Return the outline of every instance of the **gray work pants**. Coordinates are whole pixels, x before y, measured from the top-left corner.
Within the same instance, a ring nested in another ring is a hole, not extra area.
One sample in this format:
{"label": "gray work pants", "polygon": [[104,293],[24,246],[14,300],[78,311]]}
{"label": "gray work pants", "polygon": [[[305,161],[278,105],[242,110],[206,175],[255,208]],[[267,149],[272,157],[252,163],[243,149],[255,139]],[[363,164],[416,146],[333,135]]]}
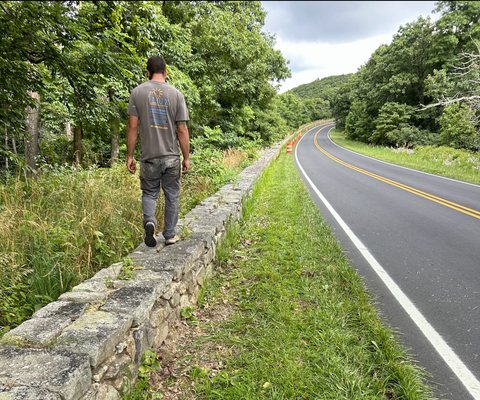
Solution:
{"label": "gray work pants", "polygon": [[144,227],[148,222],[152,222],[157,226],[156,214],[157,200],[161,188],[165,196],[164,225],[163,235],[167,240],[175,235],[175,228],[178,221],[179,202],[180,192],[180,158],[177,156],[166,156],[141,162],[140,175],[142,194],[143,221]]}

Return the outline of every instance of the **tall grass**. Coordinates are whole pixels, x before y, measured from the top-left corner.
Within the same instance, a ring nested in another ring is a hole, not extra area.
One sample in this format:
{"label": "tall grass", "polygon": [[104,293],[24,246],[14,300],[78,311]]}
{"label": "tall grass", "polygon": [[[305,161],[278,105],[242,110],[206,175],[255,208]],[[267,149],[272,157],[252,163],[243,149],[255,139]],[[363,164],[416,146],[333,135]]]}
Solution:
{"label": "tall grass", "polygon": [[53,300],[73,286],[111,263],[134,246],[141,239],[141,205],[138,181],[128,173],[122,164],[109,169],[96,169],[80,171],[62,170],[42,176],[37,179],[25,181],[17,179],[0,188],[0,266],[2,273],[0,277],[0,326],[15,326],[30,316],[35,309]]}
{"label": "tall grass", "polygon": [[[130,175],[122,163],[108,169],[93,169],[78,171],[63,168],[46,174],[34,180],[13,179],[5,185],[0,185],[0,334],[28,319],[35,310],[56,299],[61,294],[124,256],[143,240],[141,197],[138,175]],[[249,158],[246,152],[232,150],[225,153],[220,152],[209,159],[195,154],[192,172],[182,177],[181,217],[197,204],[239,173],[241,165]],[[163,201],[160,195],[157,213],[161,231],[163,216]]]}

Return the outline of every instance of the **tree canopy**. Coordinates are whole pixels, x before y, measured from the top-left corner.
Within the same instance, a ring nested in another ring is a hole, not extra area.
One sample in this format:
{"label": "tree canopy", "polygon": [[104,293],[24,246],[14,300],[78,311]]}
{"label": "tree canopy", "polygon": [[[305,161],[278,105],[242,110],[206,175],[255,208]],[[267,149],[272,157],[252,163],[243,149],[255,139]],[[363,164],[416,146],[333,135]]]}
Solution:
{"label": "tree canopy", "polygon": [[[3,1],[0,5],[0,105],[0,136],[3,136],[0,168],[6,168],[7,160],[21,162],[27,130],[25,124],[28,108],[35,106],[39,111],[39,148],[36,152],[37,158],[49,164],[68,162],[105,165],[118,158],[118,152],[122,150],[124,124],[126,120],[126,106],[131,89],[145,79],[145,67],[148,56],[160,54],[166,59],[169,82],[183,92],[190,110],[192,137],[203,137],[205,132],[218,126],[223,135],[231,137],[227,145],[236,146],[248,139],[269,144],[275,131],[285,131],[287,125],[278,113],[275,84],[291,75],[286,61],[274,45],[274,36],[262,31],[265,14],[260,2],[196,1],[143,2],[139,1],[103,1],[89,2],[67,1]],[[266,130],[261,129],[267,122],[275,125]]]}
{"label": "tree canopy", "polygon": [[[435,10],[441,16],[434,22],[428,18],[420,18],[401,27],[393,38],[391,44],[380,46],[369,59],[343,86],[332,101],[332,110],[338,127],[346,130],[347,135],[351,138],[377,144],[412,147],[418,144],[443,144],[475,150],[480,150],[479,123],[480,98],[478,68],[480,62],[480,1],[438,1]],[[466,129],[456,131],[452,126],[461,126]],[[462,106],[449,106],[462,101]]]}

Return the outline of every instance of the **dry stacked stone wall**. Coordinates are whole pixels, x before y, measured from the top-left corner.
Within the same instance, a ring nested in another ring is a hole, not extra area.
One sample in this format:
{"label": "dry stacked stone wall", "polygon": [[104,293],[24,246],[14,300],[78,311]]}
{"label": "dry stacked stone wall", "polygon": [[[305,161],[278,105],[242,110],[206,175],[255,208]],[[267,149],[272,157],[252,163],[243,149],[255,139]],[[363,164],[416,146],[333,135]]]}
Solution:
{"label": "dry stacked stone wall", "polygon": [[120,398],[126,382],[134,383],[144,351],[158,348],[167,337],[173,322],[180,317],[180,311],[183,307],[194,304],[205,279],[211,275],[216,246],[225,234],[228,223],[241,217],[242,201],[251,194],[254,183],[271,160],[279,154],[280,144],[262,152],[258,160],[241,173],[236,183],[226,185],[187,214],[178,229],[188,233],[184,239],[172,246],[164,247],[160,238],[157,248],[148,248],[142,243],[129,255],[135,266],[126,278],[121,262],[111,265],[36,312],[31,319],[4,335],[0,342],[0,400],[115,400]]}

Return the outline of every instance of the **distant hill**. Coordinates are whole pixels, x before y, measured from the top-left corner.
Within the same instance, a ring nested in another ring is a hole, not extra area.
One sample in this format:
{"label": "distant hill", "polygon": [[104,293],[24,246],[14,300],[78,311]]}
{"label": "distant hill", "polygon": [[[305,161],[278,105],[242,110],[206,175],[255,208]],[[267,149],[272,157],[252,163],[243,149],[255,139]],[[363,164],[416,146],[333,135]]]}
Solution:
{"label": "distant hill", "polygon": [[287,93],[292,93],[302,98],[320,98],[325,99],[331,102],[336,92],[353,74],[346,74],[342,75],[331,76],[316,80],[307,84],[304,84],[289,90]]}

